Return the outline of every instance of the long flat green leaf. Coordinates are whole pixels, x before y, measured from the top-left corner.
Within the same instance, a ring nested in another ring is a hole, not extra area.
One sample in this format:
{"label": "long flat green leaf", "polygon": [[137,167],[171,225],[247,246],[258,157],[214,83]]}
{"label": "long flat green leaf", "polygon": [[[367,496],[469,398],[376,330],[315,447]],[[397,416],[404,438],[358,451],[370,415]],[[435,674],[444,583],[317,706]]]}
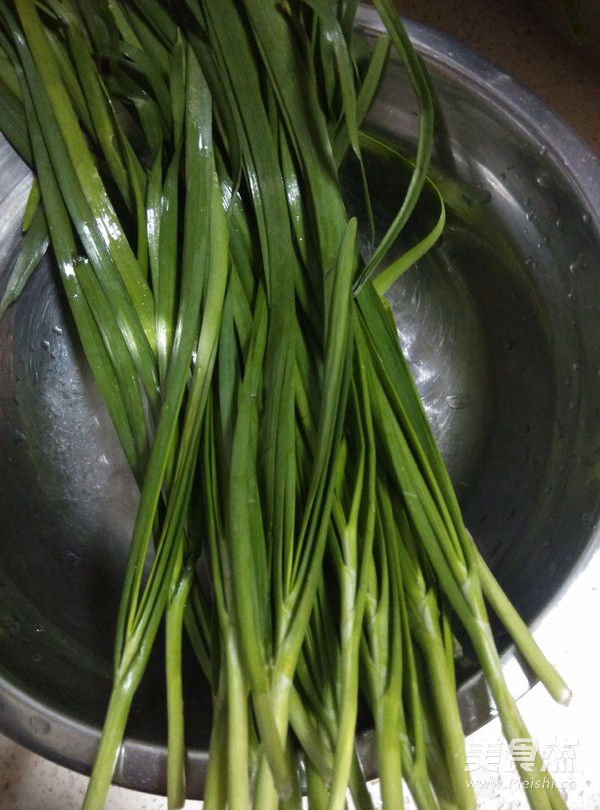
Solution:
{"label": "long flat green leaf", "polygon": [[23,242],[10,275],[0,303],[0,319],[11,304],[18,299],[26,284],[46,253],[50,242],[46,220],[43,210],[39,205],[25,234]]}
{"label": "long flat green leaf", "polygon": [[[68,95],[63,85],[44,31],[33,5],[27,0],[16,0],[16,7],[23,25],[23,29],[32,49],[33,60],[25,68],[30,76],[30,86],[35,97],[40,82],[39,73],[44,72],[44,103],[52,112],[70,158],[73,171],[90,212],[89,216],[76,218],[95,230],[102,248],[108,253],[117,268],[147,339],[152,347],[154,335],[153,328],[152,299],[142,274],[104,187],[100,181],[97,168],[88,149]],[[27,58],[24,47],[19,42],[19,50],[22,58]]]}

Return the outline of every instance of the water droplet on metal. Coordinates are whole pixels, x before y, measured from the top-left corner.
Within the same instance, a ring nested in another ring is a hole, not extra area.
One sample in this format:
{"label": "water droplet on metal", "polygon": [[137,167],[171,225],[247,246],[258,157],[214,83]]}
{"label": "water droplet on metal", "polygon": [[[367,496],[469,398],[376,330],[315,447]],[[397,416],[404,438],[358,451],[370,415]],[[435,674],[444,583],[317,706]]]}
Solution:
{"label": "water droplet on metal", "polygon": [[531,270],[535,270],[537,267],[537,262],[532,256],[526,258],[525,264],[527,268]]}
{"label": "water droplet on metal", "polygon": [[41,341],[41,344],[42,348],[46,350],[49,349],[50,345],[49,341],[45,339]]}
{"label": "water droplet on metal", "polygon": [[43,625],[39,624],[36,624],[34,627],[35,632],[39,634],[43,633],[44,631],[44,629]]}
{"label": "water droplet on metal", "polygon": [[8,635],[15,636],[19,634],[20,630],[20,622],[12,616],[5,616],[0,622],[0,635]]}
{"label": "water droplet on metal", "polygon": [[32,716],[29,721],[29,725],[35,733],[42,735],[46,735],[51,731],[51,726],[49,722],[42,718],[37,716]]}
{"label": "water droplet on metal", "polygon": [[454,393],[446,397],[446,402],[449,407],[455,410],[463,409],[467,407],[470,403],[470,395],[465,393]]}
{"label": "water droplet on metal", "polygon": [[12,433],[12,437],[13,443],[17,444],[21,444],[26,442],[26,436],[22,432],[15,428]]}
{"label": "water droplet on metal", "polygon": [[586,263],[583,254],[579,254],[575,260],[569,265],[569,270],[571,273],[575,273],[580,270],[586,268]]}
{"label": "water droplet on metal", "polygon": [[62,560],[68,567],[72,568],[76,567],[79,563],[81,558],[77,553],[71,550],[65,550],[62,555]]}
{"label": "water droplet on metal", "polygon": [[485,205],[489,203],[492,199],[492,195],[490,191],[483,183],[476,184],[476,189],[475,200],[477,204],[481,205]]}
{"label": "water droplet on metal", "polygon": [[582,216],[582,220],[584,224],[589,224],[591,221],[591,215],[589,212],[585,212]]}
{"label": "water droplet on metal", "polygon": [[62,328],[58,326],[54,326],[53,328],[53,332],[57,335],[61,335],[63,334],[63,330]]}
{"label": "water droplet on metal", "polygon": [[551,183],[551,179],[549,174],[544,171],[540,171],[536,177],[536,182],[540,187],[545,188],[549,187]]}

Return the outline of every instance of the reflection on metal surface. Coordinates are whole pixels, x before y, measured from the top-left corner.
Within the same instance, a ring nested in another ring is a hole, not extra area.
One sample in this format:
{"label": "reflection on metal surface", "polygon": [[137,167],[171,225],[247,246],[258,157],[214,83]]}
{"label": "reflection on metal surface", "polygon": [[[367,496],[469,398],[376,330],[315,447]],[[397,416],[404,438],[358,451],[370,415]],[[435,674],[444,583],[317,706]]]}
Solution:
{"label": "reflection on metal surface", "polygon": [[[418,25],[409,28],[430,69],[440,113],[434,172],[450,203],[448,230],[433,253],[405,275],[389,294],[401,339],[433,427],[460,494],[468,524],[518,608],[534,623],[552,657],[569,643],[560,605],[572,606],[579,582],[581,602],[590,595],[585,566],[595,556],[600,505],[600,342],[597,329],[600,295],[600,171],[591,156],[549,111],[506,76],[454,42]],[[137,494],[76,340],[66,307],[50,266],[45,264],[0,325],[0,728],[45,756],[84,772],[90,767],[110,684],[113,628],[121,579]],[[160,792],[164,789],[164,726],[161,672],[156,668],[135,705],[129,737],[119,762],[117,781],[138,789]],[[409,148],[415,137],[415,106],[400,66],[391,67],[369,121],[375,131]],[[3,195],[0,201],[0,278],[5,278],[19,240],[19,219],[29,184],[27,173],[2,142],[0,156]],[[190,796],[200,795],[210,720],[207,693],[197,688],[190,699],[191,760],[197,767],[189,782]],[[460,702],[466,730],[473,730],[492,715],[485,686],[466,664]],[[369,167],[382,217],[398,192],[394,178],[375,164]],[[516,695],[526,690],[530,682],[515,658],[507,657],[507,673]],[[365,29],[379,27],[373,12],[362,10]]]}

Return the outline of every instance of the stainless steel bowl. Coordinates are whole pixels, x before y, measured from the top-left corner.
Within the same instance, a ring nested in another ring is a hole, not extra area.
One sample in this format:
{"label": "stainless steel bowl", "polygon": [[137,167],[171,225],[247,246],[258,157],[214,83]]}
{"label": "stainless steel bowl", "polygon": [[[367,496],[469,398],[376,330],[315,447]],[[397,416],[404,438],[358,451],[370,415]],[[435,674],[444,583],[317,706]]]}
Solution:
{"label": "stainless steel bowl", "polygon": [[[600,507],[600,173],[595,159],[561,122],[524,88],[461,45],[414,23],[409,30],[427,65],[435,87],[439,121],[434,167],[439,183],[452,198],[448,229],[435,251],[396,286],[391,295],[401,337],[435,431],[459,491],[469,525],[507,591],[554,659],[572,641],[563,619],[582,606],[599,609],[590,578],[597,575]],[[0,621],[0,730],[44,756],[85,773],[93,760],[110,685],[113,626],[137,494],[82,356],[59,286],[45,265],[0,325]],[[136,703],[116,771],[116,782],[138,790],[164,792],[165,732],[161,662],[157,654]],[[369,120],[373,130],[409,148],[414,143],[417,111],[401,65],[392,64]],[[19,218],[31,180],[5,143],[0,146],[0,270],[4,278],[19,243]],[[206,687],[190,667],[186,672],[190,763],[189,796],[201,796],[210,726],[210,709]],[[466,660],[460,698],[465,730],[472,731],[494,714],[482,679]],[[400,181],[375,163],[371,168],[380,217],[395,206]],[[525,692],[531,680],[508,648],[505,669],[515,695]],[[380,29],[375,13],[363,8],[360,23],[370,36]]]}

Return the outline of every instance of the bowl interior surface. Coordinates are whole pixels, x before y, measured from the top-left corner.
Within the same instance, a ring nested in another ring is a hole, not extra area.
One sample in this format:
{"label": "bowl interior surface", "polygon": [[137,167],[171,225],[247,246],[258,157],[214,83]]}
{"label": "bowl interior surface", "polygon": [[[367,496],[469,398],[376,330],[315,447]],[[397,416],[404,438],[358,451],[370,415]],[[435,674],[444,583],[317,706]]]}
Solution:
{"label": "bowl interior surface", "polygon": [[[449,203],[447,231],[434,250],[396,284],[390,294],[400,336],[432,425],[460,496],[469,528],[519,611],[534,624],[560,596],[597,542],[596,526],[600,512],[600,345],[598,323],[600,300],[599,172],[582,145],[536,100],[478,57],[430,30],[412,24],[409,29],[429,68],[439,115],[433,174]],[[61,289],[49,265],[45,263],[0,324],[0,729],[45,756],[83,772],[91,767],[111,683],[113,627],[138,495],[79,346]],[[158,654],[136,701],[115,777],[122,785],[158,792],[164,790],[164,686]],[[391,65],[369,118],[369,129],[409,151],[415,143],[418,112],[402,66]],[[19,243],[19,223],[31,178],[4,141],[0,146],[0,278],[6,278]],[[191,665],[186,667],[191,796],[201,795],[210,727],[208,689]],[[400,203],[403,177],[367,155],[378,224],[382,225]],[[490,700],[465,655],[461,706],[466,731],[472,731],[491,716]],[[403,237],[409,242],[421,232],[430,214],[426,201]],[[347,179],[349,205],[360,209],[360,196],[350,172]],[[361,19],[366,31],[379,28],[374,14],[364,10]]]}

